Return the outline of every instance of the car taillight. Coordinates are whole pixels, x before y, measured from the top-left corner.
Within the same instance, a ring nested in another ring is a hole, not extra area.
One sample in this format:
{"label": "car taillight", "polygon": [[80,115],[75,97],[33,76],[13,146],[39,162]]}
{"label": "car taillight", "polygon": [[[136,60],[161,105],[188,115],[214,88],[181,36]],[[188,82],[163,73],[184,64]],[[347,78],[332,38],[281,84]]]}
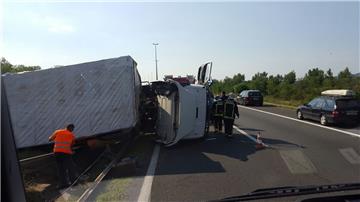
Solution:
{"label": "car taillight", "polygon": [[335,110],[332,112],[332,116],[335,117],[337,117],[339,114],[339,112]]}

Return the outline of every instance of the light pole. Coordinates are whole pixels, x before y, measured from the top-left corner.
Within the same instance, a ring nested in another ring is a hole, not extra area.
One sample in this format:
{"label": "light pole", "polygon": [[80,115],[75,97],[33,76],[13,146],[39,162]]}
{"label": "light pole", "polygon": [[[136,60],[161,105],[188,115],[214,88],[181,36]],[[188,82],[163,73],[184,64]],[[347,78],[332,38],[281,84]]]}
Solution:
{"label": "light pole", "polygon": [[158,63],[157,56],[157,45],[160,45],[157,43],[153,43],[155,50],[155,57],[156,71],[156,80],[158,80],[158,66],[157,61]]}

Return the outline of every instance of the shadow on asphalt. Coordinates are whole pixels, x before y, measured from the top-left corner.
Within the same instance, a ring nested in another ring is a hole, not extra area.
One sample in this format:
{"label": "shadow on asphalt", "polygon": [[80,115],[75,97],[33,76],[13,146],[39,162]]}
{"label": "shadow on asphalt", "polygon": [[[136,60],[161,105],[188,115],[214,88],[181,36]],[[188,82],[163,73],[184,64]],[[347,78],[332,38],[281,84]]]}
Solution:
{"label": "shadow on asphalt", "polygon": [[[254,154],[257,152],[262,152],[268,150],[255,150],[255,143],[245,136],[234,131],[234,135],[233,138],[228,138],[222,133],[210,132],[208,137],[201,139],[187,140],[183,140],[171,147],[167,147],[161,146],[158,162],[155,175],[173,175],[211,173],[225,173],[226,171],[222,164],[218,159],[220,156],[227,157],[231,160],[236,160],[244,162],[249,161],[249,156]],[[146,175],[146,172],[149,165],[152,152],[151,146],[150,148],[143,151],[139,156],[135,154],[131,157],[137,159],[136,173],[130,175],[124,175],[120,173],[109,174],[112,178],[135,177],[142,177]],[[262,138],[262,141],[274,148],[278,147],[298,148],[302,146],[281,140],[268,138]],[[249,133],[248,134],[256,138],[257,131],[264,131],[260,129],[250,128],[241,128]],[[149,142],[145,144],[150,144],[150,140]]]}
{"label": "shadow on asphalt", "polygon": [[[160,165],[157,166],[156,175],[169,175],[180,174],[203,173],[219,173],[226,172],[222,164],[217,161],[218,155],[235,159],[242,161],[248,161],[249,156],[257,152],[255,148],[255,143],[245,136],[237,133],[233,138],[228,138],[223,135],[225,134],[215,133],[210,133],[207,138],[200,140],[185,140],[181,141],[175,146],[168,148],[162,147],[159,158]],[[282,140],[267,138],[263,138],[262,141],[267,144],[276,149],[277,147],[284,148],[303,148],[305,147]],[[256,135],[251,134],[251,131],[264,131],[260,129],[247,128],[242,130],[247,130],[256,140]]]}

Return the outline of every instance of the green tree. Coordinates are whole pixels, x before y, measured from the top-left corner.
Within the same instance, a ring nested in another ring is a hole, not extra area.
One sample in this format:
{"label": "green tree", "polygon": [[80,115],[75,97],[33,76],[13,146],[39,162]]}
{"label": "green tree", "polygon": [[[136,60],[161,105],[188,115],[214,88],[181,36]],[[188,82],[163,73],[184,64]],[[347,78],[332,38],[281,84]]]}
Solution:
{"label": "green tree", "polygon": [[2,75],[4,73],[10,72],[14,72],[13,67],[12,69],[12,64],[9,62],[3,57],[1,59],[1,71]]}
{"label": "green tree", "polygon": [[250,86],[252,89],[256,89],[261,91],[262,93],[266,95],[267,93],[267,82],[268,78],[267,77],[268,73],[264,72],[261,73],[259,72],[252,77],[252,82],[251,80]]}
{"label": "green tree", "polygon": [[267,81],[267,94],[274,97],[278,96],[279,90],[279,86],[282,81],[283,81],[283,77],[279,74],[275,76],[271,75],[269,77]]}
{"label": "green tree", "polygon": [[214,79],[212,84],[210,88],[210,90],[211,90],[213,94],[219,94],[221,92],[222,88],[222,82],[215,79]]}
{"label": "green tree", "polygon": [[337,77],[336,87],[338,88],[351,89],[352,89],[353,83],[353,76],[347,66],[343,71],[340,71]]}
{"label": "green tree", "polygon": [[249,88],[248,84],[244,82],[237,84],[234,86],[234,92],[238,94],[244,90],[248,90]]}
{"label": "green tree", "polygon": [[326,71],[325,77],[323,83],[323,90],[333,89],[332,88],[334,87],[335,83],[335,79],[332,72],[330,68]]}
{"label": "green tree", "polygon": [[350,78],[352,77],[352,75],[348,67],[347,66],[344,70],[339,72],[338,77],[339,79]]}
{"label": "green tree", "polygon": [[286,100],[290,100],[291,97],[294,93],[294,85],[290,84],[286,82],[283,82],[280,84],[279,97]]}
{"label": "green tree", "polygon": [[296,75],[295,71],[293,71],[289,72],[290,73],[284,75],[284,82],[288,83],[289,84],[294,84],[296,80]]}
{"label": "green tree", "polygon": [[3,57],[1,59],[1,72],[2,74],[10,72],[9,73],[19,72],[30,71],[40,70],[42,68],[39,66],[33,66],[17,65],[13,65],[9,62]]}
{"label": "green tree", "polygon": [[324,75],[324,71],[319,69],[320,68],[315,68],[308,70],[308,74],[307,72],[304,78],[305,81],[309,82],[309,85],[307,86],[311,86],[316,88],[321,87],[321,86],[323,82],[325,77]]}
{"label": "green tree", "polygon": [[245,81],[245,75],[243,74],[237,73],[239,74],[234,75],[232,79],[232,83],[235,85],[239,84]]}

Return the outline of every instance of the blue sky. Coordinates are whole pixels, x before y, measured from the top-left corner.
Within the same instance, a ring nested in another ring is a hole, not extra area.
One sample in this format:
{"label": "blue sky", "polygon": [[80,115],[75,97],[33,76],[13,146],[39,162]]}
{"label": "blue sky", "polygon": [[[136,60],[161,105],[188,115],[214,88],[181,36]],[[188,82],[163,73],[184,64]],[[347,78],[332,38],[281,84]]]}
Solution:
{"label": "blue sky", "polygon": [[354,73],[359,71],[359,2],[296,2],[276,2],[178,3],[119,3],[113,2],[101,3],[97,2],[73,3],[69,2],[59,3],[20,3],[4,2],[3,9],[1,55],[14,64],[39,65],[43,68],[71,64],[127,55],[131,55],[138,63],[138,68],[143,80],[155,80],[154,48],[152,42],[158,42],[159,78],[166,74],[183,75],[196,73],[198,66],[209,61],[213,61],[213,78],[219,79],[239,73],[245,74],[247,80],[257,72],[265,71],[271,74],[283,74],[295,69],[298,77],[302,76],[311,68],[318,67],[325,70],[331,68],[335,74],[347,66]]}

